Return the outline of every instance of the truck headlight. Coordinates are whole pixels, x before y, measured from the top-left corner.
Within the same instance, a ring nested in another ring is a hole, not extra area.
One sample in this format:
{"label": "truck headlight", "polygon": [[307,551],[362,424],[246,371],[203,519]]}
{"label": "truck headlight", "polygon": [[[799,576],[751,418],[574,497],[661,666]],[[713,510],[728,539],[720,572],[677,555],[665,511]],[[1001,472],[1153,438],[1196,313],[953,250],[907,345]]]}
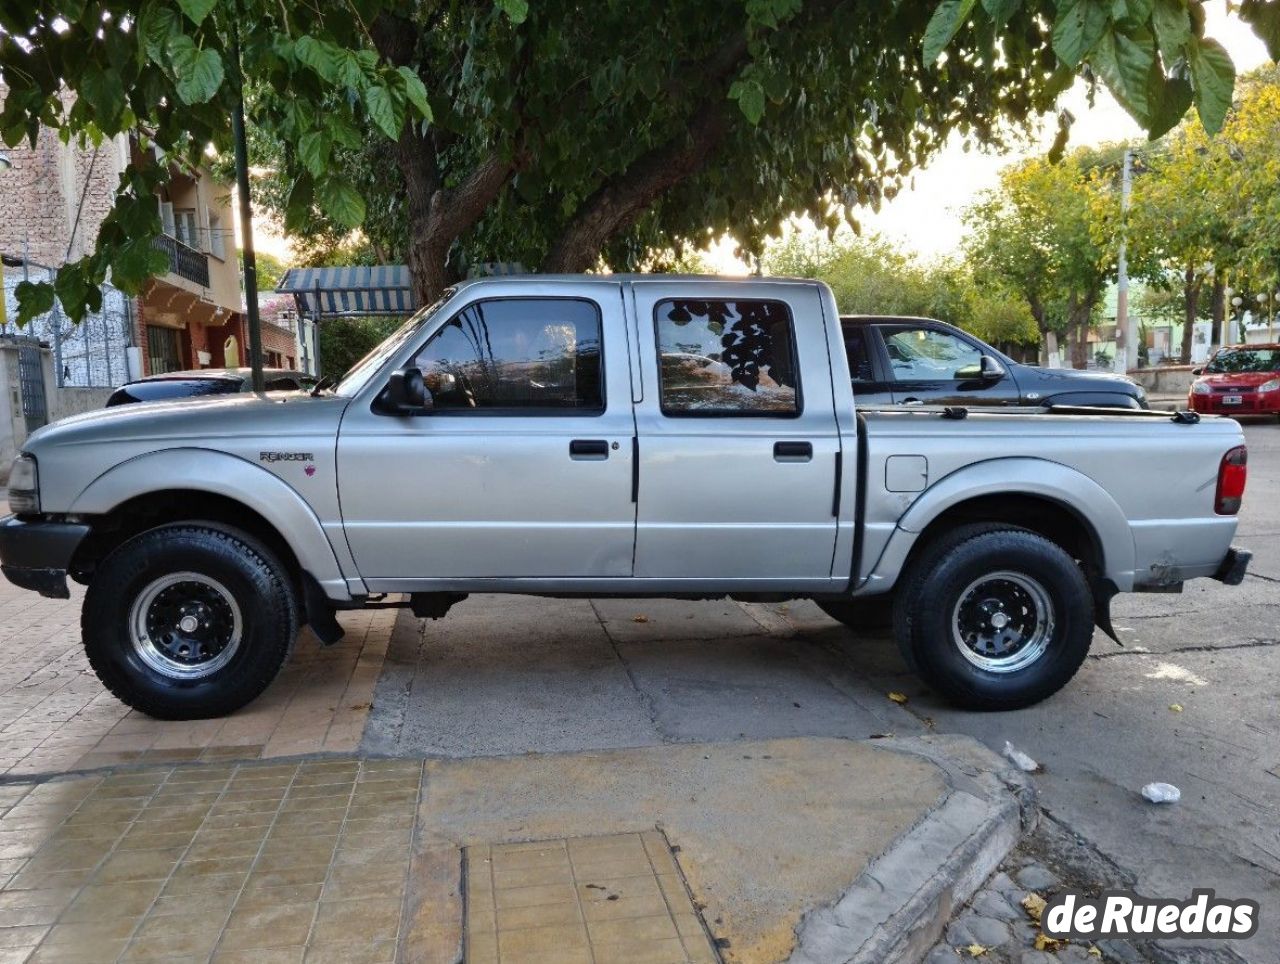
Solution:
{"label": "truck headlight", "polygon": [[33,455],[21,454],[13,461],[8,482],[8,498],[10,510],[15,514],[39,514],[40,506],[37,463]]}
{"label": "truck headlight", "polygon": [[1280,378],[1276,378],[1267,381],[1258,386],[1257,391],[1260,393],[1270,392],[1280,390]]}
{"label": "truck headlight", "polygon": [[1210,386],[1206,383],[1197,381],[1192,385],[1192,393],[1198,395],[1208,395],[1212,393]]}

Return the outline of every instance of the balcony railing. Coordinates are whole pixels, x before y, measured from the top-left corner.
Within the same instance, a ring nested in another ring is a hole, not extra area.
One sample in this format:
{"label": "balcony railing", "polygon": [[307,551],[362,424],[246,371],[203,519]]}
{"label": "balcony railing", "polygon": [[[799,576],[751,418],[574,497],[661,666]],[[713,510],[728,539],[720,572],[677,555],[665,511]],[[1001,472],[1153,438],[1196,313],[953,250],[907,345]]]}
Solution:
{"label": "balcony railing", "polygon": [[168,235],[162,235],[154,240],[153,244],[159,250],[164,252],[168,258],[170,272],[206,288],[210,286],[209,264],[207,255],[192,248]]}

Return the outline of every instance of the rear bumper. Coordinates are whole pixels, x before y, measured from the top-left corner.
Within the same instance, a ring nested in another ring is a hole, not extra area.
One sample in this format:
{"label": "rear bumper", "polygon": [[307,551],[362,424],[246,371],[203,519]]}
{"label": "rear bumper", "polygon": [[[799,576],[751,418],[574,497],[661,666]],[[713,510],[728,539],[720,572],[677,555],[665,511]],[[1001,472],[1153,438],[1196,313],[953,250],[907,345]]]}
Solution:
{"label": "rear bumper", "polygon": [[25,521],[13,515],[0,519],[0,569],[8,580],[18,587],[31,590],[49,598],[69,598],[69,593],[66,581],[67,571],[75,551],[90,531],[90,527],[82,524],[38,520]]}
{"label": "rear bumper", "polygon": [[1252,553],[1248,550],[1232,547],[1228,551],[1217,571],[1212,578],[1230,586],[1236,586],[1242,583],[1252,558]]}

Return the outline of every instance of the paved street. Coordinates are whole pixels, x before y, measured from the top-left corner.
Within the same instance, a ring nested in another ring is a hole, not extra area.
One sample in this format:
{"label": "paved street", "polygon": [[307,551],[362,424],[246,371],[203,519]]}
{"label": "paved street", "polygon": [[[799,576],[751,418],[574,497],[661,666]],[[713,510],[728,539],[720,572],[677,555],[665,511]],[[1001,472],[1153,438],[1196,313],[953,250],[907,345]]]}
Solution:
{"label": "paved street", "polygon": [[[449,766],[483,758],[804,737],[881,738],[940,733],[971,734],[998,752],[1009,740],[1046,768],[1034,778],[1047,819],[1034,859],[1066,866],[1071,848],[1088,850],[1096,867],[1150,895],[1184,896],[1194,887],[1214,886],[1223,897],[1259,899],[1263,909],[1259,935],[1234,949],[1253,962],[1280,960],[1280,653],[1280,508],[1270,496],[1280,483],[1280,426],[1248,425],[1250,487],[1238,542],[1255,550],[1254,570],[1242,588],[1194,583],[1184,595],[1122,596],[1114,609],[1124,648],[1098,635],[1087,666],[1065,691],[1039,707],[1008,714],[963,714],[944,706],[906,672],[890,640],[854,635],[809,605],[746,605],[729,602],[568,601],[486,597],[469,599],[439,622],[386,613],[344,614],[348,640],[326,651],[304,637],[284,674],[261,701],[225,720],[188,724],[156,723],[128,711],[100,689],[79,651],[78,607],[0,587],[0,762],[6,772],[4,849],[0,868],[0,935],[15,944],[0,960],[23,960],[55,919],[28,902],[36,873],[78,875],[75,887],[99,886],[74,857],[75,822],[43,871],[24,865],[34,854],[22,817],[31,812],[52,835],[86,798],[99,801],[87,814],[110,815],[114,797],[132,821],[151,806],[208,805],[201,819],[257,808],[304,809],[326,771],[341,778],[343,799],[359,802],[355,833],[378,796],[361,797],[362,769],[348,755],[439,758]],[[230,958],[240,936],[266,921],[248,890],[220,898],[221,928],[191,938],[215,942]],[[326,909],[328,881],[346,830],[334,829],[320,879],[275,884],[304,887],[288,899],[298,918],[316,922],[351,906]],[[139,900],[130,931],[106,939],[166,947],[164,888]],[[460,797],[462,813],[509,801],[501,767]],[[1155,779],[1181,787],[1182,803],[1158,809],[1139,798],[1140,786]],[[195,800],[165,801],[188,792],[180,784],[202,771],[215,784]],[[119,835],[101,844],[99,858],[133,866]],[[85,770],[81,781],[32,787],[26,777]],[[51,878],[36,889],[64,905],[80,898]],[[574,826],[547,826],[541,836],[552,850],[576,832]],[[166,855],[165,878],[181,879],[191,852]],[[493,824],[511,839],[528,839],[526,817]],[[237,765],[271,757],[282,761],[256,775]],[[205,853],[216,836],[168,843]],[[387,915],[379,941],[408,925]],[[583,770],[568,769],[554,781],[572,789]],[[336,753],[331,772],[306,761]],[[905,706],[888,700],[890,690],[907,694]],[[208,768],[172,768],[196,760]]]}

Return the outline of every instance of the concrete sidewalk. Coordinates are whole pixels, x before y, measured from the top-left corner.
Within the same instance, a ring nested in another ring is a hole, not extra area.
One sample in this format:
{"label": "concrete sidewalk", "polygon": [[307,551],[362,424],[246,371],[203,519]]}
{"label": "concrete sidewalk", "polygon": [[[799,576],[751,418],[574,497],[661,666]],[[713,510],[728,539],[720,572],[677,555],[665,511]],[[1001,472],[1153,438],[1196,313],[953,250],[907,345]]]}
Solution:
{"label": "concrete sidewalk", "polygon": [[949,916],[1014,844],[1034,811],[1025,783],[974,742],[952,737],[896,741],[809,739],[686,745],[461,761],[328,759],[138,767],[88,776],[0,784],[0,958],[6,961],[150,959],[360,961],[558,961],[806,961],[915,959],[938,938]]}

